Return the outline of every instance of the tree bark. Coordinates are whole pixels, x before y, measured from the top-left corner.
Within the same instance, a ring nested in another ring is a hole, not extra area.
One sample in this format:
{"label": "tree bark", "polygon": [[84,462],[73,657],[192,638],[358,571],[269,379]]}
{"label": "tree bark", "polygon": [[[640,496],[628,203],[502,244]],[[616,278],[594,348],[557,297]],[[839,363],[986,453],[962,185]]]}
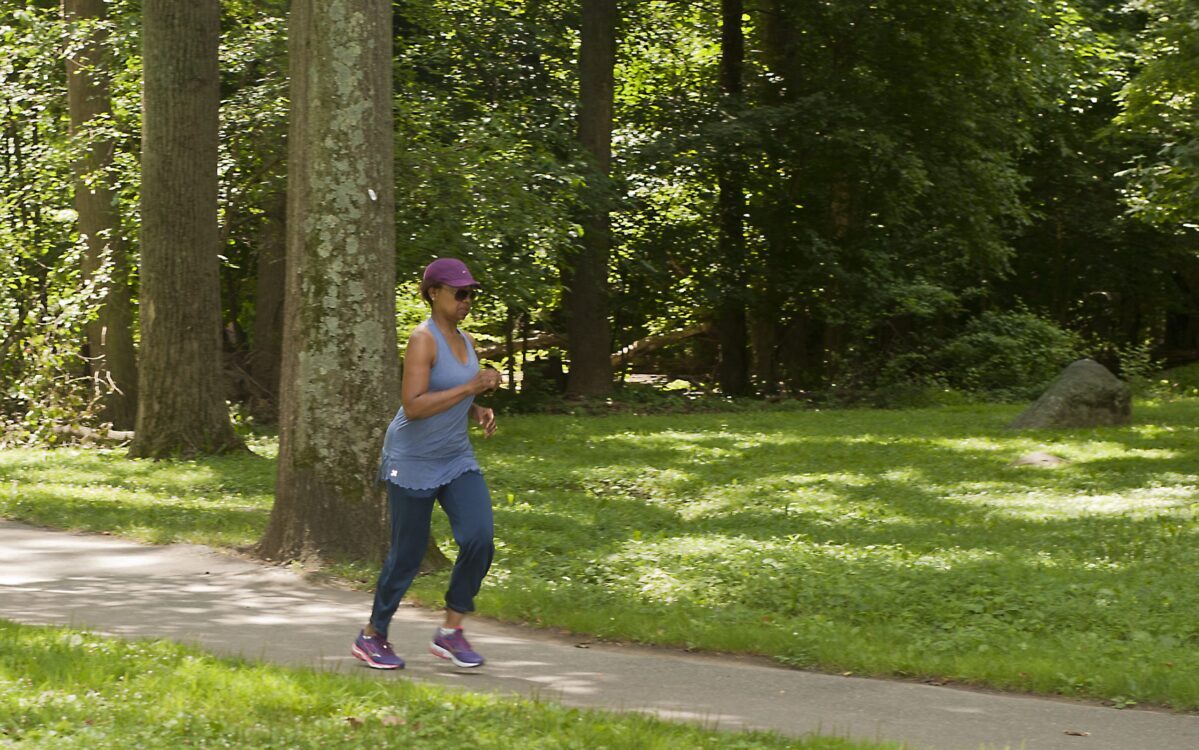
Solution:
{"label": "tree bark", "polygon": [[288,25],[291,86],[286,286],[278,475],[275,504],[259,551],[273,559],[376,557],[386,548],[386,509],[374,480],[384,429],[399,402],[399,368],[395,324],[395,280],[391,9],[389,0],[294,0]]}
{"label": "tree bark", "polygon": [[257,272],[254,320],[249,361],[250,375],[266,393],[255,395],[252,401],[252,412],[259,421],[275,422],[278,417],[283,331],[283,311],[286,281],[286,196],[281,194],[271,199],[266,208],[266,222],[259,236],[257,251]]}
{"label": "tree bark", "polygon": [[[746,305],[746,246],[744,224],[745,205],[744,186],[744,164],[736,144],[730,144],[718,159],[718,207],[722,289],[716,316],[716,325],[720,354],[718,380],[720,389],[725,395],[742,396],[750,392],[748,339]],[[722,0],[722,37],[720,71],[720,82],[727,114],[734,115],[740,109],[744,60],[743,0]]]}
{"label": "tree bark", "polygon": [[753,363],[756,378],[764,393],[775,393],[778,388],[778,347],[781,327],[774,311],[759,307],[751,317],[749,326],[754,356]]}
{"label": "tree bark", "polygon": [[217,0],[145,0],[143,7],[143,104],[140,301],[142,339],[136,436],[130,450],[131,455],[145,457],[223,452],[245,447],[232,429],[226,404],[222,374],[217,173],[219,85],[218,56],[220,7]]}
{"label": "tree bark", "polygon": [[80,281],[97,284],[98,307],[95,319],[88,323],[85,331],[92,375],[113,389],[102,399],[102,417],[122,431],[134,428],[137,410],[137,372],[132,333],[132,313],[128,278],[128,260],[122,238],[115,193],[108,184],[107,170],[111,167],[115,145],[112,139],[88,133],[89,128],[108,120],[111,110],[109,83],[102,52],[105,36],[106,3],[102,0],[62,0],[62,15],[70,30],[78,25],[81,39],[73,35],[68,42],[66,65],[71,138],[81,141],[82,153],[73,165],[75,177],[74,198],[80,236],[85,244]]}
{"label": "tree bark", "polygon": [[607,394],[612,388],[612,368],[608,358],[611,344],[611,334],[608,316],[608,264],[611,240],[610,214],[607,185],[611,167],[616,29],[618,16],[616,0],[582,0],[582,21],[580,59],[580,107],[578,135],[580,143],[591,158],[595,178],[588,192],[590,205],[582,222],[583,234],[579,247],[565,260],[563,279],[566,295],[569,368],[567,391],[570,395],[590,396]]}

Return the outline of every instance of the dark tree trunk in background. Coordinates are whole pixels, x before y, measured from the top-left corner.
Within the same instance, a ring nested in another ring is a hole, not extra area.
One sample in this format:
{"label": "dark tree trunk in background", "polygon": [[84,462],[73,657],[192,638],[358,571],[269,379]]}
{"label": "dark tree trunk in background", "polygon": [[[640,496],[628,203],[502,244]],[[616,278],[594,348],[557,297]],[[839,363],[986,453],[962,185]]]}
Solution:
{"label": "dark tree trunk in background", "polygon": [[260,233],[257,251],[257,271],[254,320],[249,361],[250,374],[254,381],[254,394],[252,400],[252,412],[259,421],[271,423],[277,421],[282,356],[283,312],[286,276],[286,196],[281,194],[272,198],[266,207],[266,221]]}
{"label": "dark tree trunk in background", "polygon": [[[796,220],[792,199],[800,177],[794,174],[788,181],[773,184],[762,211],[763,219],[758,225],[765,238],[758,263],[762,266],[759,279],[754,283],[749,309],[753,373],[760,389],[768,394],[777,392],[780,384],[784,325],[779,313],[786,293],[779,279],[793,262],[789,256],[791,239],[788,227]],[[760,12],[755,18],[759,24],[758,39],[762,46],[761,55],[768,67],[786,78],[784,87],[767,87],[761,94],[765,105],[786,105],[802,87],[794,72],[798,66],[794,60],[795,52],[799,47],[799,32],[791,22],[790,0],[763,0],[757,5]],[[767,168],[782,168],[785,164],[777,157]]]}
{"label": "dark tree trunk in background", "polygon": [[[718,203],[721,271],[719,275],[722,288],[715,321],[720,349],[718,376],[719,387],[725,395],[741,396],[750,393],[748,341],[746,306],[746,248],[744,224],[745,207],[744,180],[745,164],[737,144],[731,144],[718,159]],[[722,0],[722,51],[720,69],[720,83],[726,106],[726,114],[735,115],[740,109],[744,59],[743,0]]]}
{"label": "dark tree trunk in background", "polygon": [[86,334],[92,374],[114,388],[103,400],[103,417],[119,430],[134,429],[137,411],[137,372],[132,333],[132,315],[126,249],[121,240],[120,218],[106,172],[112,164],[114,144],[110,138],[93,137],[86,131],[96,120],[105,121],[110,113],[109,80],[102,56],[102,47],[106,34],[103,25],[106,3],[102,0],[62,0],[63,18],[73,30],[78,23],[80,35],[69,40],[66,62],[71,137],[85,139],[82,155],[75,163],[74,205],[78,216],[79,233],[85,244],[81,281],[97,284],[99,303],[96,318],[87,325]]}
{"label": "dark tree trunk in background", "polygon": [[1172,309],[1167,309],[1162,353],[1170,365],[1194,361],[1199,355],[1199,263],[1187,262],[1184,267],[1171,274],[1178,296],[1178,304]]}
{"label": "dark tree trunk in background", "polygon": [[590,188],[590,207],[582,222],[583,232],[579,247],[566,258],[563,276],[570,365],[567,390],[571,395],[604,395],[612,389],[612,370],[610,360],[611,334],[608,316],[608,267],[611,239],[608,179],[611,167],[616,29],[618,16],[616,0],[581,0],[582,18],[580,58],[580,86],[579,141],[592,160],[595,177]]}
{"label": "dark tree trunk in background", "polygon": [[145,0],[143,7],[143,129],[142,144],[140,313],[142,335],[136,436],[130,450],[132,456],[159,457],[175,454],[217,453],[244,446],[233,431],[226,406],[222,371],[217,172],[219,86],[218,55],[220,9],[218,0]]}
{"label": "dark tree trunk in background", "polygon": [[399,403],[399,368],[395,322],[395,254],[393,152],[391,4],[388,0],[365,0],[353,4],[295,0],[289,22],[291,98],[288,168],[287,258],[280,421],[280,450],[275,504],[259,551],[272,559],[375,557],[385,549],[387,536],[386,509],[374,480],[384,430]]}

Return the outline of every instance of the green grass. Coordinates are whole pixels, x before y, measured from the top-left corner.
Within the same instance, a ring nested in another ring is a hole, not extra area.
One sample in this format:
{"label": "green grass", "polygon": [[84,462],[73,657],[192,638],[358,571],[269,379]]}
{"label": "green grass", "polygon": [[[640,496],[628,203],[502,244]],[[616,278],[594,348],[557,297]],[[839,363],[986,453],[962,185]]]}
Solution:
{"label": "green grass", "polygon": [[813,750],[884,750],[897,745],[853,742],[838,738],[785,739],[772,734],[715,732],[638,715],[575,710],[552,704],[475,694],[415,684],[391,673],[382,679],[284,668],[209,656],[195,650],[165,641],[123,641],[72,630],[21,626],[0,620],[0,747],[105,749],[198,747],[305,748],[419,747],[427,750],[471,748],[584,748],[591,749],[798,748]]}
{"label": "green grass", "polygon": [[108,532],[151,543],[187,542],[222,547],[238,547],[255,543],[264,531],[273,500],[276,446],[273,441],[259,440],[250,444],[254,452],[195,460],[160,461],[126,458],[124,449],[59,448],[54,450],[16,449],[0,450],[0,515],[40,525],[79,530]]}
{"label": "green grass", "polygon": [[[1199,399],[1138,403],[1133,427],[1015,434],[1005,429],[1018,407],[978,406],[909,411],[766,412],[612,417],[529,416],[505,418],[496,439],[476,442],[494,494],[499,547],[495,565],[478,603],[484,614],[584,633],[697,649],[760,653],[790,665],[831,671],[956,681],[1012,690],[1081,696],[1127,705],[1137,703],[1199,709],[1199,598],[1191,595],[1199,562]],[[272,461],[249,457],[152,464],[97,451],[0,452],[0,514],[56,526],[110,530],[151,539],[246,545],[260,534],[270,504]],[[1011,461],[1032,450],[1053,452],[1071,462],[1059,468],[1013,467]],[[445,573],[418,579],[412,596],[436,605],[445,586]],[[377,570],[368,565],[345,570],[369,586]],[[448,529],[438,515],[437,534],[449,546]]]}

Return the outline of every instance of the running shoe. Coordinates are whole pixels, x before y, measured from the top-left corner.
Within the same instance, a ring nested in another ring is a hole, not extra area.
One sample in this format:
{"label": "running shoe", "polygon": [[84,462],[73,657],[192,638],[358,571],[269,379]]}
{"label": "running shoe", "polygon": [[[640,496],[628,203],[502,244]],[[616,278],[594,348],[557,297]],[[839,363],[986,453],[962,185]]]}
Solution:
{"label": "running shoe", "polygon": [[464,635],[462,628],[456,628],[446,636],[439,627],[435,633],[430,649],[431,653],[441,658],[450,660],[454,665],[464,668],[471,668],[481,666],[485,660],[481,655],[474,651]]}
{"label": "running shoe", "polygon": [[352,646],[352,654],[357,658],[363,661],[370,667],[377,669],[402,669],[405,665],[404,661],[394,652],[390,643],[384,638],[377,636],[369,636],[362,630]]}

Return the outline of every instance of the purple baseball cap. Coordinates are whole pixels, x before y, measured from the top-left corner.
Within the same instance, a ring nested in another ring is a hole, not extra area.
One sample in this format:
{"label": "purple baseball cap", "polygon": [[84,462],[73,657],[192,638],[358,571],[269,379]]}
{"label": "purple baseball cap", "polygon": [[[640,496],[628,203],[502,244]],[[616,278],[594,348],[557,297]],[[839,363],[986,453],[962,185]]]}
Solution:
{"label": "purple baseball cap", "polygon": [[430,263],[424,270],[423,277],[424,282],[431,282],[453,287],[471,287],[480,285],[472,276],[468,268],[462,261],[452,258],[440,258]]}

